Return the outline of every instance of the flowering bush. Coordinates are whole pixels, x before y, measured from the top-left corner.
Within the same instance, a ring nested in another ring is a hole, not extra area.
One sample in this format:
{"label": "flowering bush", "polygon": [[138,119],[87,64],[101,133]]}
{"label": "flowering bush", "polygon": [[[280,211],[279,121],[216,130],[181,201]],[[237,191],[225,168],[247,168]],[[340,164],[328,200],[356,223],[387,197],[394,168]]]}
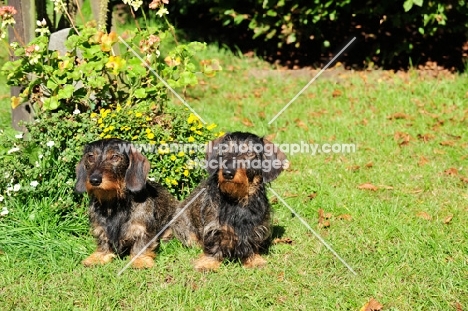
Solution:
{"label": "flowering bush", "polygon": [[[204,60],[201,66],[193,62],[193,55],[205,48],[205,44],[195,42],[177,45],[171,50],[164,52],[160,49],[161,43],[172,38],[167,26],[147,27],[124,32],[119,36],[116,32],[106,33],[91,22],[82,27],[73,27],[65,43],[67,53],[49,50],[50,33],[45,21],[38,21],[36,32],[39,36],[24,46],[14,42],[10,46],[17,59],[2,66],[2,72],[6,75],[8,84],[23,86],[20,96],[11,98],[13,108],[26,101],[33,107],[35,122],[26,125],[28,133],[23,136],[11,137],[5,134],[0,135],[0,162],[4,176],[0,176],[0,195],[1,205],[6,205],[7,198],[26,201],[33,196],[48,197],[59,194],[62,201],[57,202],[57,207],[66,208],[73,207],[77,199],[73,194],[75,167],[81,156],[83,145],[97,139],[116,137],[146,146],[142,151],[151,162],[150,178],[160,182],[179,198],[185,196],[203,178],[204,170],[195,164],[196,157],[202,156],[202,149],[171,151],[164,147],[172,143],[184,144],[191,143],[203,144],[221,134],[215,132],[216,124],[205,125],[186,109],[167,105],[169,88],[178,89],[197,84],[197,74],[212,76],[219,67],[216,60]],[[0,10],[2,21],[0,36],[5,32],[5,27],[12,24],[12,16],[16,13],[13,8]],[[163,19],[167,11],[163,6],[168,2],[155,0],[150,5]],[[123,1],[137,10],[142,1]],[[61,0],[54,0],[55,10],[65,10]],[[7,209],[0,214],[7,215]]]}

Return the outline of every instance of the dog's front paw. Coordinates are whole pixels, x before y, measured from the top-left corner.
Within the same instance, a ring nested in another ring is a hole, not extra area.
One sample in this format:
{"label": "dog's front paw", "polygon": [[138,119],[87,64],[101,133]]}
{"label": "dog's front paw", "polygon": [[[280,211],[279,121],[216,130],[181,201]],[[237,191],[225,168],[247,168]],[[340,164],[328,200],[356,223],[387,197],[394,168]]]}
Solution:
{"label": "dog's front paw", "polygon": [[267,261],[258,254],[254,254],[254,255],[244,260],[243,261],[243,266],[247,268],[259,268],[265,266],[267,263]]}
{"label": "dog's front paw", "polygon": [[82,261],[82,264],[87,267],[98,265],[102,265],[111,262],[116,256],[115,254],[108,252],[102,252],[96,251],[87,258],[86,259]]}
{"label": "dog's front paw", "polygon": [[153,253],[145,253],[135,258],[132,264],[132,267],[138,269],[151,268],[154,266],[154,262],[155,254]]}
{"label": "dog's front paw", "polygon": [[195,261],[194,267],[196,271],[202,272],[215,271],[220,267],[221,263],[221,261],[211,256],[206,256],[208,255],[203,254],[200,258]]}

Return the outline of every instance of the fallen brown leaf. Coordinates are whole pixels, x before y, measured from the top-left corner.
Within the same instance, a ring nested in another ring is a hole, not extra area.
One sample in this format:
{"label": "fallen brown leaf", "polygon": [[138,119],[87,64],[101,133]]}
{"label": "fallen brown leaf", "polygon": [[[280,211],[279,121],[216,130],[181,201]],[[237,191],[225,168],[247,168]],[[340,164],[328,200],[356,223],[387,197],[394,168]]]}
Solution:
{"label": "fallen brown leaf", "polygon": [[307,197],[311,200],[317,197],[317,193],[315,192],[312,193],[307,196]]}
{"label": "fallen brown leaf", "polygon": [[423,166],[427,164],[428,162],[429,164],[429,160],[426,157],[422,156],[420,156],[420,158],[418,162],[419,167],[420,166]]}
{"label": "fallen brown leaf", "polygon": [[378,311],[382,310],[383,306],[377,301],[373,298],[372,298],[359,310],[362,311]]}
{"label": "fallen brown leaf", "polygon": [[360,169],[360,166],[358,165],[351,165],[353,166],[349,166],[347,169],[351,171],[356,171]]}
{"label": "fallen brown leaf", "polygon": [[406,133],[402,132],[395,132],[394,136],[394,140],[398,142],[399,146],[404,146],[408,145],[411,139],[410,135]]}
{"label": "fallen brown leaf", "polygon": [[369,163],[365,164],[365,167],[368,168],[372,168],[373,167],[373,163],[371,162],[367,162]]}
{"label": "fallen brown leaf", "polygon": [[252,121],[245,117],[241,120],[242,124],[243,124],[248,127],[252,127],[254,126],[252,122]]}
{"label": "fallen brown leaf", "polygon": [[457,301],[455,305],[456,311],[463,311],[463,309],[462,305],[458,302]]}
{"label": "fallen brown leaf", "polygon": [[275,244],[293,244],[293,240],[289,238],[275,238],[272,243]]}
{"label": "fallen brown leaf", "polygon": [[445,224],[449,224],[453,218],[453,215],[448,215],[448,216],[444,218],[443,223]]}
{"label": "fallen brown leaf", "polygon": [[455,146],[456,143],[454,141],[448,140],[450,141],[443,141],[439,143],[441,146]]}
{"label": "fallen brown leaf", "polygon": [[318,212],[318,221],[319,225],[323,223],[324,219],[324,211],[323,209],[319,209]]}
{"label": "fallen brown leaf", "polygon": [[452,167],[453,168],[450,168],[444,171],[444,174],[448,176],[454,176],[458,174],[458,170],[457,169]]}
{"label": "fallen brown leaf", "polygon": [[428,142],[428,141],[433,139],[435,136],[432,134],[428,133],[426,134],[418,134],[417,137],[419,140],[425,141],[423,142]]}
{"label": "fallen brown leaf", "polygon": [[342,92],[340,90],[336,89],[332,92],[332,96],[335,97],[337,97],[342,95]]}
{"label": "fallen brown leaf", "polygon": [[266,115],[264,111],[260,111],[259,113],[258,111],[258,115],[260,119],[265,119],[266,117]]}
{"label": "fallen brown leaf", "polygon": [[308,126],[301,120],[300,119],[296,119],[295,122],[297,126],[305,130],[308,130]]}
{"label": "fallen brown leaf", "polygon": [[350,221],[352,220],[352,216],[349,214],[341,214],[343,215],[339,215],[338,218],[339,219],[343,220]]}
{"label": "fallen brown leaf", "polygon": [[368,183],[364,183],[366,184],[363,184],[359,186],[358,185],[358,189],[365,190],[377,191],[378,189],[377,187],[372,184]]}
{"label": "fallen brown leaf", "polygon": [[391,120],[404,119],[411,119],[411,117],[410,116],[406,114],[401,112],[396,112],[398,113],[395,113],[387,117],[387,119]]}
{"label": "fallen brown leaf", "polygon": [[433,217],[426,212],[422,211],[420,212],[418,212],[416,216],[423,219],[427,220],[431,220],[432,218]]}
{"label": "fallen brown leaf", "polygon": [[324,215],[325,219],[331,219],[333,217],[332,213],[325,213]]}
{"label": "fallen brown leaf", "polygon": [[464,183],[468,183],[468,178],[466,177],[460,177],[460,180]]}
{"label": "fallen brown leaf", "polygon": [[274,140],[277,134],[275,133],[271,133],[273,134],[266,135],[264,138],[269,141],[270,141],[270,142]]}

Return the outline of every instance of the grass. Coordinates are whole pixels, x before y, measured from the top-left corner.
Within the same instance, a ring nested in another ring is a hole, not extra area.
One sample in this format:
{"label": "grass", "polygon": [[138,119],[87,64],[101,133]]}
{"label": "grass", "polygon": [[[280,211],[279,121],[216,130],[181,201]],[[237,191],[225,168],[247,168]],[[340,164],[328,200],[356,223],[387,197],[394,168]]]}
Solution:
{"label": "grass", "polygon": [[[215,78],[203,78],[203,83],[186,91],[187,102],[209,123],[214,122],[224,131],[244,130],[267,136],[276,143],[352,143],[357,145],[357,152],[340,154],[330,153],[288,155],[291,166],[271,186],[359,273],[355,277],[272,195],[275,228],[281,237],[292,239],[292,244],[273,244],[267,257],[268,266],[259,270],[246,270],[237,263],[224,264],[218,273],[201,274],[194,271],[191,264],[201,250],[183,248],[176,239],[161,246],[154,269],[143,271],[126,270],[119,278],[116,273],[128,262],[126,258],[102,267],[87,269],[79,264],[95,247],[89,232],[85,209],[79,207],[72,214],[56,215],[52,206],[60,196],[31,202],[26,206],[11,206],[9,216],[0,219],[0,306],[2,310],[253,310],[359,310],[372,296],[388,310],[455,310],[468,307],[468,219],[466,171],[467,125],[467,75],[441,75],[434,77],[415,71],[404,73],[382,72],[349,72],[336,67],[319,78],[269,127],[268,122],[313,76],[314,72],[294,74],[266,71],[271,67],[255,58],[235,55],[210,45],[204,57],[221,58],[223,69]],[[1,86],[0,123],[5,128],[9,127],[9,103],[6,97],[8,90],[3,82]],[[330,226],[319,225],[318,211],[323,209]],[[375,185],[376,191],[358,189],[364,183]],[[341,215],[350,215],[351,219],[342,219]],[[173,104],[183,106],[174,98]]]}

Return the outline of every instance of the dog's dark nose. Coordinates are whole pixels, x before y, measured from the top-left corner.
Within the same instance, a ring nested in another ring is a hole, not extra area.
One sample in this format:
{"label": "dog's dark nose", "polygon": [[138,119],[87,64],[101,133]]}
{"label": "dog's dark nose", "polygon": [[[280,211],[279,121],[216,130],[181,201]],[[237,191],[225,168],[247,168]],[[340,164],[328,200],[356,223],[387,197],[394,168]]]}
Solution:
{"label": "dog's dark nose", "polygon": [[99,186],[102,182],[102,176],[98,175],[91,175],[89,179],[89,183],[90,182],[92,186]]}
{"label": "dog's dark nose", "polygon": [[235,170],[229,169],[223,169],[223,170],[222,174],[225,179],[229,179],[229,180],[233,179],[235,174]]}

